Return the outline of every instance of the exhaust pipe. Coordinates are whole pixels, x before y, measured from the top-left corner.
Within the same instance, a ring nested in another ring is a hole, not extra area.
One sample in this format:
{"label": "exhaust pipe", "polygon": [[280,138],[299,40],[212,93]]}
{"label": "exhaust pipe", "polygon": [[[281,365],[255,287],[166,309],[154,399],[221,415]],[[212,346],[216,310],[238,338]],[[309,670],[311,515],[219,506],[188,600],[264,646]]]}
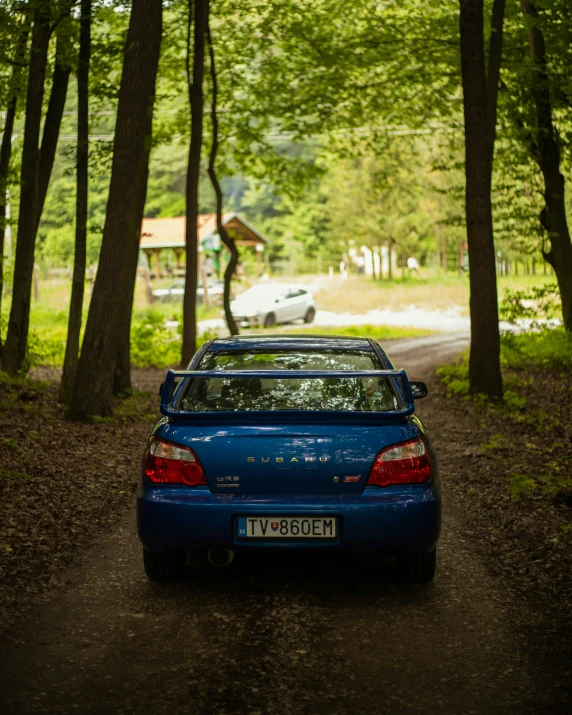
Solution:
{"label": "exhaust pipe", "polygon": [[207,548],[207,556],[209,563],[216,567],[221,568],[229,566],[233,561],[235,554],[234,550],[224,547],[215,546]]}

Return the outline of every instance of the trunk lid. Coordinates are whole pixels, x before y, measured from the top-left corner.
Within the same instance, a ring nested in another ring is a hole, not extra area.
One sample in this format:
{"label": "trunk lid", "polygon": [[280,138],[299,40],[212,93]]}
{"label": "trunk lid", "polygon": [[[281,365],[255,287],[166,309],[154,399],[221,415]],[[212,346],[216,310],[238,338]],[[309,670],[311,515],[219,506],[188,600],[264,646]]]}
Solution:
{"label": "trunk lid", "polygon": [[196,425],[170,424],[167,429],[168,433],[157,435],[192,448],[198,456],[205,471],[211,490],[216,493],[265,494],[349,494],[361,492],[367,480],[373,461],[382,448],[401,441],[403,419],[389,423],[373,425],[310,424],[305,426],[295,425]]}

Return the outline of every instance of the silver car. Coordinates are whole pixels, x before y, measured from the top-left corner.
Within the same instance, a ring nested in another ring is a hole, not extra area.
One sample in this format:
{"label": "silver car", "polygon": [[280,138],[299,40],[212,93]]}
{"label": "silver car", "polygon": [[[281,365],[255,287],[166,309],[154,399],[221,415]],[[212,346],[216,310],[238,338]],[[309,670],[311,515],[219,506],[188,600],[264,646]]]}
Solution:
{"label": "silver car", "polygon": [[[164,288],[160,288],[153,291],[154,298],[162,302],[177,301],[182,300],[185,292],[185,279],[175,281],[171,286]],[[213,280],[208,282],[208,294],[211,301],[216,304],[222,304],[222,300],[224,289],[224,282],[221,280]],[[204,287],[200,279],[197,286],[197,299],[198,303],[202,303],[204,299]]]}
{"label": "silver car", "polygon": [[290,322],[300,319],[307,323],[312,323],[316,313],[316,304],[312,294],[304,287],[296,284],[264,283],[253,286],[237,297],[231,304],[231,311],[236,321],[242,326],[262,326],[269,328],[277,324]]}

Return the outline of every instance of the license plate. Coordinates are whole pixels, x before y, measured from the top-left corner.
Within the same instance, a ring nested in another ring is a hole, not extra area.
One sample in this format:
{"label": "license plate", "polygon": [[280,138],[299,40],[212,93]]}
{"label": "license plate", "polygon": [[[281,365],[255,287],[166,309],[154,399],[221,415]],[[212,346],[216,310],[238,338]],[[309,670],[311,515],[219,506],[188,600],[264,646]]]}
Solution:
{"label": "license plate", "polygon": [[266,517],[238,517],[238,537],[249,539],[304,539],[316,539],[325,540],[337,538],[338,524],[338,517],[293,517],[270,516]]}

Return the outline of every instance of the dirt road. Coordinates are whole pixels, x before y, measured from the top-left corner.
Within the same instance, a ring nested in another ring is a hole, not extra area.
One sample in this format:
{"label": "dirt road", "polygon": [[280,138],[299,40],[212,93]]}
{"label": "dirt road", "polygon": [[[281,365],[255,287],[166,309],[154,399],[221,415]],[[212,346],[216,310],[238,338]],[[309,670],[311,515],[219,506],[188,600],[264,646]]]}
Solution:
{"label": "dirt road", "polygon": [[[507,591],[506,585],[490,577],[465,535],[463,516],[447,489],[447,463],[442,468],[445,487],[444,531],[440,547],[437,579],[430,586],[395,583],[390,565],[355,558],[341,559],[311,557],[237,558],[230,569],[195,568],[186,582],[168,585],[150,584],[144,576],[132,509],[65,577],[65,583],[0,643],[0,709],[2,713],[329,713],[564,713],[565,708],[552,693],[550,663],[529,647],[527,625],[532,617],[524,603]],[[466,337],[443,336],[390,343],[387,352],[414,378],[431,380],[434,366],[466,346]],[[429,428],[439,419],[428,398],[418,411],[432,415]],[[438,442],[446,438],[435,425]]]}

